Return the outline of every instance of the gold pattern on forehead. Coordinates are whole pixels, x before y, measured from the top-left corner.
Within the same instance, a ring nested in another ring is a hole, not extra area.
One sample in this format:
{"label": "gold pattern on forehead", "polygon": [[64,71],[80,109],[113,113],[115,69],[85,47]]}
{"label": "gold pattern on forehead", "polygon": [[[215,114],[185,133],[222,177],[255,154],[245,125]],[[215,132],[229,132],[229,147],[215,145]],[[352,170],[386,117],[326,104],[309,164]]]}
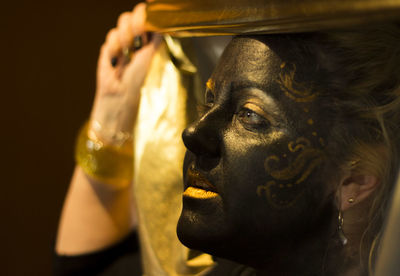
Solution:
{"label": "gold pattern on forehead", "polygon": [[285,62],[280,65],[281,71],[279,77],[276,81],[280,86],[285,95],[291,99],[297,102],[311,102],[317,97],[319,93],[314,91],[302,83],[295,81],[294,77],[296,72],[296,64],[290,64],[291,68],[284,70],[289,67]]}

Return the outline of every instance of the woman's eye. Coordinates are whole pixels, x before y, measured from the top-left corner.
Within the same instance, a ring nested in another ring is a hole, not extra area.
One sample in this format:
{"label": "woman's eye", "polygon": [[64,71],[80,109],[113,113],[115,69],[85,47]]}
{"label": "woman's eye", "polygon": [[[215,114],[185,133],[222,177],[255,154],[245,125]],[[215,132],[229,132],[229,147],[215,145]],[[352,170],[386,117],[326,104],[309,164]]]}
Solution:
{"label": "woman's eye", "polygon": [[237,114],[239,120],[246,125],[257,128],[267,126],[267,120],[262,116],[251,110],[247,108],[242,108]]}

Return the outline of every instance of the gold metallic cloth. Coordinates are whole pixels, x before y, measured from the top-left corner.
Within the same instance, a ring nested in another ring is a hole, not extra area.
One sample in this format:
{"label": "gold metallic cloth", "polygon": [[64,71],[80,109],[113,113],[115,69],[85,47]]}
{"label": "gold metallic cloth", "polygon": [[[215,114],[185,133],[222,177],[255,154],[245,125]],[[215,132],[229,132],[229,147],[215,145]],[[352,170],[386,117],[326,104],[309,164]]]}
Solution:
{"label": "gold metallic cloth", "polygon": [[349,26],[383,20],[400,20],[400,0],[156,0],[149,3],[147,9],[147,26],[150,30],[169,33],[182,36],[227,34],[262,33],[275,33],[311,31]]}
{"label": "gold metallic cloth", "polygon": [[[183,53],[180,42],[166,36],[166,43],[161,46],[153,59],[150,70],[141,91],[141,101],[134,136],[135,145],[134,156],[134,195],[138,212],[140,241],[144,271],[146,276],[200,275],[212,265],[211,256],[204,254],[197,254],[184,247],[178,240],[176,233],[176,226],[180,214],[183,188],[182,179],[182,166],[185,150],[181,137],[181,133],[188,123],[191,110],[195,110],[194,101],[190,97],[196,93],[200,88],[196,69],[190,61]],[[170,59],[173,54],[175,63]]]}

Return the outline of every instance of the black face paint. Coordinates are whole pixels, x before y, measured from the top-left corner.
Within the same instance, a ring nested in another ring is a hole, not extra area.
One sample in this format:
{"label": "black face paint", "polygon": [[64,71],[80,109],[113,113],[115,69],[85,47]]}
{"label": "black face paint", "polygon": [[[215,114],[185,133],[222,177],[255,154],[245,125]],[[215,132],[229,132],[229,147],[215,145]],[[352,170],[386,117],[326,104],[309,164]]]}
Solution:
{"label": "black face paint", "polygon": [[188,150],[184,166],[184,181],[183,208],[178,225],[178,236],[185,245],[219,256],[245,263],[261,261],[256,259],[274,255],[279,248],[300,239],[305,235],[309,235],[310,231],[332,204],[330,195],[333,190],[322,177],[321,172],[325,160],[324,147],[326,133],[322,120],[314,115],[319,114],[319,91],[306,81],[296,77],[296,70],[302,64],[297,64],[282,52],[275,49],[285,49],[286,45],[274,42],[262,42],[255,38],[241,37],[233,40],[228,46],[207,85],[206,100],[207,109],[203,116],[186,129],[183,134],[183,140]]}

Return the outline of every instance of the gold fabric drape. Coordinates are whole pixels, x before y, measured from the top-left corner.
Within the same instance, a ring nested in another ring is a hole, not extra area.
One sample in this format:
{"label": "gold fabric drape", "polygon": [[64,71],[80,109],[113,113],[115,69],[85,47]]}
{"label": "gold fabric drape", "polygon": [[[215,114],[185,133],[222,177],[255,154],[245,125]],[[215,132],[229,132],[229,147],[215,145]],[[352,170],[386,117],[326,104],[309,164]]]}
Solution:
{"label": "gold fabric drape", "polygon": [[342,27],[382,20],[400,19],[400,0],[249,0],[156,0],[149,3],[147,9],[147,26],[149,30],[170,33],[176,35],[183,36],[227,34],[262,33],[300,32]]}
{"label": "gold fabric drape", "polygon": [[[164,44],[160,47],[154,57],[147,77],[141,91],[141,97],[139,111],[134,133],[134,195],[139,222],[138,227],[140,238],[144,276],[169,276],[200,275],[212,265],[213,261],[209,255],[192,252],[178,241],[176,233],[176,228],[181,208],[183,187],[182,180],[182,169],[185,149],[181,139],[181,133],[191,119],[189,115],[195,108],[195,102],[189,98],[200,91],[201,87],[197,74],[197,69],[185,55],[179,41],[166,36]],[[177,64],[171,60],[171,55],[176,60]]]}

